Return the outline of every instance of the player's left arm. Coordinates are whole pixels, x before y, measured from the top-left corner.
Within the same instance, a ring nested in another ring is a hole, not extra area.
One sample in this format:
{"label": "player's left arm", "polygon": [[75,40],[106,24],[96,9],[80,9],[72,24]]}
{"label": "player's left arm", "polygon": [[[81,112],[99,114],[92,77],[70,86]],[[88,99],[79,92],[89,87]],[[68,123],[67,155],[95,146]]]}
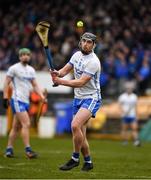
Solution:
{"label": "player's left arm", "polygon": [[92,77],[90,75],[84,74],[78,79],[68,80],[66,80],[62,79],[57,77],[53,78],[53,82],[59,84],[57,85],[62,85],[76,88],[84,86]]}
{"label": "player's left arm", "polygon": [[31,82],[33,87],[36,93],[37,92],[38,93],[43,101],[45,100],[45,96],[43,95],[43,91],[42,90],[38,84],[36,80],[37,79],[32,79],[32,81]]}
{"label": "player's left arm", "polygon": [[136,94],[136,99],[135,108],[136,116],[136,120],[138,120],[138,113],[139,115],[138,108],[138,96]]}

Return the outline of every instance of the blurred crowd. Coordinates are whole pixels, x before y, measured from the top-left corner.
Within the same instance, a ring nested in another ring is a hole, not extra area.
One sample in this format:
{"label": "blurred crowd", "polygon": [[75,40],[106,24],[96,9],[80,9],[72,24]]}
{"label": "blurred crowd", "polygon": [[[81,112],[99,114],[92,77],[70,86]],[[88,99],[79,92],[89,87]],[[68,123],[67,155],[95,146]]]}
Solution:
{"label": "blurred crowd", "polygon": [[[82,33],[86,31],[90,31],[97,35],[98,39],[97,45],[95,51],[99,57],[102,64],[102,74],[100,78],[100,83],[104,90],[104,95],[112,95],[120,93],[122,90],[122,84],[127,80],[131,80],[135,81],[139,94],[143,95],[150,86],[151,68],[151,4],[150,0],[116,0],[112,1],[108,0],[103,0],[99,1],[95,0],[91,1],[83,0],[60,0],[52,1],[44,0],[38,1],[31,0],[17,1],[18,0],[11,1],[7,0],[1,4],[0,11],[0,70],[6,70],[11,65],[18,62],[18,49],[22,47],[29,47],[32,51],[32,59],[31,63],[36,70],[44,71],[48,71],[47,63],[41,43],[35,31],[35,25],[42,20],[48,20],[51,24],[51,28],[49,34],[49,46],[51,49],[56,70],[60,68],[68,61],[70,57],[78,48],[79,39]],[[80,28],[76,27],[76,22],[81,19],[84,23],[84,27]]]}

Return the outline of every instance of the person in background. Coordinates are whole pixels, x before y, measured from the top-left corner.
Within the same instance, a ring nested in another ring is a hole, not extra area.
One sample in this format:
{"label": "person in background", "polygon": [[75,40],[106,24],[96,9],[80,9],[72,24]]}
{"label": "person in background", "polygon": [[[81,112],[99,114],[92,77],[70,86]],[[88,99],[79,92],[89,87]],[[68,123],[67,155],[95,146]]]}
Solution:
{"label": "person in background", "polygon": [[137,112],[136,110],[138,97],[137,96],[133,91],[134,89],[134,83],[132,82],[126,82],[125,87],[125,92],[120,95],[118,99],[119,104],[121,112],[122,120],[122,137],[124,142],[122,143],[127,144],[128,142],[128,133],[129,127],[132,131],[132,135],[134,142],[134,146],[140,146],[141,144],[138,135],[138,125],[137,116]]}
{"label": "person in background", "polygon": [[[14,116],[12,127],[12,128],[9,135],[8,142],[5,154],[6,157],[14,157],[13,147],[14,143],[15,140],[21,128],[21,133],[23,141],[25,148],[25,153],[28,158],[36,158],[37,154],[33,151],[30,145],[29,134],[30,123],[30,119],[28,114],[29,106],[29,100],[30,92],[32,89],[32,85],[34,89],[40,96],[42,101],[45,101],[45,98],[43,94],[41,89],[38,84],[35,77],[35,70],[29,65],[27,64],[30,62],[31,56],[31,51],[27,48],[21,48],[19,51],[19,60],[21,61],[9,67],[4,84],[3,95],[3,107],[7,109],[9,105],[11,106]],[[11,99],[9,103],[8,94],[8,89],[11,83],[12,85],[13,90]]]}

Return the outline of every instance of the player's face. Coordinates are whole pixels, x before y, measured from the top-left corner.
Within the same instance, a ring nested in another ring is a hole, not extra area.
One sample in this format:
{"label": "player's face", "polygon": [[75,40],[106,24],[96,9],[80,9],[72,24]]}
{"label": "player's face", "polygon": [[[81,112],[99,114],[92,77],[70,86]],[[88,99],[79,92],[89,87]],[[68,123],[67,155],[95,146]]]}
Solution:
{"label": "player's face", "polygon": [[82,39],[81,42],[81,47],[82,51],[86,53],[87,54],[91,52],[93,48],[94,44],[92,40],[84,39]]}
{"label": "player's face", "polygon": [[24,64],[28,64],[30,60],[31,56],[29,53],[24,53],[19,56],[20,61]]}
{"label": "player's face", "polygon": [[127,88],[126,91],[129,95],[130,94],[133,92],[133,89],[131,88]]}

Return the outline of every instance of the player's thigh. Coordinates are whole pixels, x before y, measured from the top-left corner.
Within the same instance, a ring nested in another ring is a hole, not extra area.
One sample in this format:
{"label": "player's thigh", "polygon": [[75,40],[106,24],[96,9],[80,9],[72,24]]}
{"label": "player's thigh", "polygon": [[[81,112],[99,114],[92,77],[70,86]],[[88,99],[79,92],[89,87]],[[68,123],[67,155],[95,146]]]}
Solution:
{"label": "player's thigh", "polygon": [[74,117],[72,123],[72,125],[76,125],[80,127],[80,128],[89,120],[92,115],[90,111],[88,109],[84,108],[80,108],[79,110]]}
{"label": "player's thigh", "polygon": [[22,126],[30,126],[30,119],[28,114],[27,111],[23,111],[25,112],[17,112],[16,115],[17,119],[18,119]]}

